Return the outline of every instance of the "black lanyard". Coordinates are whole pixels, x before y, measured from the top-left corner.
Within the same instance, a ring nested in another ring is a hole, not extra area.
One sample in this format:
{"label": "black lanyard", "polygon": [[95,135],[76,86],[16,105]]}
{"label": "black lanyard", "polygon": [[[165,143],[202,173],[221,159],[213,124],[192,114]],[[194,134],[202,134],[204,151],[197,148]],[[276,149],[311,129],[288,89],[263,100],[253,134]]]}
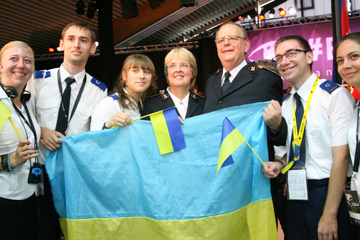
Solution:
{"label": "black lanyard", "polygon": [[[75,101],[70,117],[68,120],[69,123],[74,114],[76,109],[79,102],[84,89],[86,81],[86,72],[80,89]],[[58,85],[61,97],[62,98],[63,93],[62,88],[60,73],[60,70],[58,70],[57,79],[58,77]],[[62,105],[63,103],[63,99],[61,99],[61,103]]]}
{"label": "black lanyard", "polygon": [[[27,120],[15,104],[11,101],[14,108],[18,115],[22,118],[24,122],[29,128],[32,132],[34,136],[35,141],[34,142],[35,149],[37,149],[38,148],[37,143],[37,137],[36,130],[33,123],[31,116],[29,112],[26,104],[25,101],[21,101],[23,106],[24,106],[28,120]],[[24,129],[26,133],[26,129],[24,127]]]}
{"label": "black lanyard", "polygon": [[356,147],[354,159],[354,163],[353,170],[354,172],[358,172],[359,167],[360,151],[359,134],[359,127],[360,121],[359,123],[360,106],[359,107],[360,103],[359,100],[356,105],[357,113],[356,120],[357,118],[356,125],[357,123],[356,130]]}

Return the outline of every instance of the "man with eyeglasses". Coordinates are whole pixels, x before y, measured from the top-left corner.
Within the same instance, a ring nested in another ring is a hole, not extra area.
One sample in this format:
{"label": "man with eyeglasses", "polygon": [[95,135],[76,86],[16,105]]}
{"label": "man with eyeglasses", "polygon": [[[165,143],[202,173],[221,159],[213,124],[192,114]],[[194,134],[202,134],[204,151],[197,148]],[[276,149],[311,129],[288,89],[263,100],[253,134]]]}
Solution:
{"label": "man with eyeglasses", "polygon": [[[219,70],[213,75],[208,78],[206,84],[206,100],[204,109],[204,113],[213,111],[229,107],[259,102],[272,101],[265,109],[263,115],[264,120],[268,127],[268,144],[269,160],[274,161],[275,157],[273,145],[285,145],[285,141],[287,133],[286,124],[282,119],[280,102],[283,95],[282,90],[283,85],[280,76],[263,68],[259,68],[255,62],[246,62],[245,59],[250,46],[250,42],[246,32],[241,26],[232,22],[227,22],[218,29],[215,40],[218,56],[222,64],[223,68]],[[276,216],[278,216],[277,197],[277,179],[271,180],[271,188]]]}
{"label": "man with eyeglasses", "polygon": [[293,240],[312,239],[353,239],[353,230],[351,226],[343,191],[347,176],[348,160],[349,155],[347,137],[349,123],[351,122],[354,103],[352,96],[346,89],[328,80],[320,79],[312,72],[313,54],[309,43],[303,38],[299,36],[285,36],[276,41],[275,49],[278,72],[287,80],[291,82],[294,87],[284,98],[282,106],[282,112],[288,126],[289,132],[287,138],[287,155],[289,159],[283,158],[283,163],[273,162],[267,164],[270,169],[270,173],[263,169],[266,177],[276,177],[283,169],[282,173],[288,172],[288,188],[286,205],[288,238]]}

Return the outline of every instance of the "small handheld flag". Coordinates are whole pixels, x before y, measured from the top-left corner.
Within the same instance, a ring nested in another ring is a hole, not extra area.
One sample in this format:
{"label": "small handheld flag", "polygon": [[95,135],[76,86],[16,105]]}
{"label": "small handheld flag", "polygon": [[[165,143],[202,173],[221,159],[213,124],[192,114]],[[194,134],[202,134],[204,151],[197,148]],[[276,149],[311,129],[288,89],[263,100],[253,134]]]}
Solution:
{"label": "small handheld flag", "polygon": [[5,105],[3,101],[0,100],[0,132],[2,128],[5,123],[9,118],[12,113],[10,109]]}
{"label": "small handheld flag", "polygon": [[181,129],[181,125],[176,111],[174,107],[150,114],[150,118],[156,138],[158,145],[160,153],[164,154],[180,150],[186,148],[186,144],[185,142],[183,133]]}

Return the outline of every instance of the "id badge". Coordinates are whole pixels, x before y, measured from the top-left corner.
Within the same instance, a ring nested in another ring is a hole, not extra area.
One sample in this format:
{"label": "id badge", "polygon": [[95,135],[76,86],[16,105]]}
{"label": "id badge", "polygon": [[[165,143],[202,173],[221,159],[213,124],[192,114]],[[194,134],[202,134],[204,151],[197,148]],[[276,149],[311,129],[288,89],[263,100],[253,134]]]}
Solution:
{"label": "id badge", "polygon": [[291,200],[308,200],[307,182],[306,173],[306,169],[304,168],[300,168],[296,169],[292,169],[288,171],[288,199]]}

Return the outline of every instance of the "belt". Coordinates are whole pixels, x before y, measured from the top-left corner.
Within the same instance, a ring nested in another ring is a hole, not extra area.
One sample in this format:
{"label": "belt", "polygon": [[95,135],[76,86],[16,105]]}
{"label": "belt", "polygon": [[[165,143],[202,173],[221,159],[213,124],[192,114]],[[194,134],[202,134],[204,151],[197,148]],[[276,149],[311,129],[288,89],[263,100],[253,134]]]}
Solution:
{"label": "belt", "polygon": [[[308,185],[311,186],[328,186],[329,180],[329,178],[324,178],[326,179],[314,180],[307,180]],[[352,179],[349,177],[347,177],[346,182],[348,182]]]}
{"label": "belt", "polygon": [[314,180],[307,180],[308,185],[311,186],[328,186],[329,180],[329,178],[324,178],[326,179]]}

